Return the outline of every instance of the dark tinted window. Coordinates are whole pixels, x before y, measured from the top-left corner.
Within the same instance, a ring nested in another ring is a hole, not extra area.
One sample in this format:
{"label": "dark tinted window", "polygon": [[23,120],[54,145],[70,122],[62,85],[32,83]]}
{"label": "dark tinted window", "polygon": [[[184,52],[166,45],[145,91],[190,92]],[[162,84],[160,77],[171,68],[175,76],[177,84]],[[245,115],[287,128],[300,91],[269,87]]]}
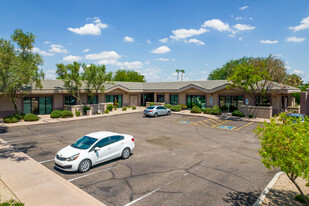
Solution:
{"label": "dark tinted window", "polygon": [[165,107],[160,106],[158,107],[156,108],[158,109],[165,109]]}
{"label": "dark tinted window", "polygon": [[81,138],[76,141],[72,144],[71,143],[71,147],[72,147],[80,149],[87,149],[91,147],[97,140],[96,138],[88,137],[89,136],[85,136]]}
{"label": "dark tinted window", "polygon": [[111,136],[111,143],[113,143],[124,139],[124,137],[122,136]]}
{"label": "dark tinted window", "polygon": [[98,142],[94,147],[100,147],[100,148],[105,146],[109,144],[110,142],[109,137],[107,137],[103,139]]}
{"label": "dark tinted window", "polygon": [[154,109],[156,107],[153,106],[151,106],[146,109]]}

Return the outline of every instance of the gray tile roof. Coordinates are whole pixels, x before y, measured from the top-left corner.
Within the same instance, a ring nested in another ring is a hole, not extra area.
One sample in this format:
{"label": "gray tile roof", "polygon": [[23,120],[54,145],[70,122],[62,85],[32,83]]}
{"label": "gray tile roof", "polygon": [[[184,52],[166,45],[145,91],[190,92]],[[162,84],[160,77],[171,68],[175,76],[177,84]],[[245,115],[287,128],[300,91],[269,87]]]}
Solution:
{"label": "gray tile roof", "polygon": [[[138,82],[115,82],[112,84],[106,84],[105,89],[110,90],[114,88],[121,87],[127,90],[149,91],[154,90],[164,90],[168,91],[173,90],[180,90],[190,86],[194,86],[202,89],[206,91],[214,90],[221,87],[225,87],[229,82],[226,80],[207,80],[205,81],[193,81],[171,82],[146,82],[142,83]],[[51,80],[45,79],[47,80],[42,80],[43,90],[65,89],[64,85],[62,80]],[[300,90],[297,88],[277,83],[274,83],[272,89],[277,90],[283,89],[286,90]],[[85,83],[82,88],[85,89]]]}

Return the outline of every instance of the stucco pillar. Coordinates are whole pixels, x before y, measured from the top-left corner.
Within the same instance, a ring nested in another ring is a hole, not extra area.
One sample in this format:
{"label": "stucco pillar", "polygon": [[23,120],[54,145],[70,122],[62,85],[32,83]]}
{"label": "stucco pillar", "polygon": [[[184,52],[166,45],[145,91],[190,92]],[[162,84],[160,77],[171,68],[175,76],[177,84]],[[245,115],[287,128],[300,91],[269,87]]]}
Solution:
{"label": "stucco pillar", "polygon": [[300,113],[302,114],[306,114],[308,115],[309,114],[309,110],[308,106],[309,108],[308,95],[308,89],[307,92],[301,92],[300,97]]}
{"label": "stucco pillar", "polygon": [[154,92],[154,102],[157,102],[157,94],[158,93]]}

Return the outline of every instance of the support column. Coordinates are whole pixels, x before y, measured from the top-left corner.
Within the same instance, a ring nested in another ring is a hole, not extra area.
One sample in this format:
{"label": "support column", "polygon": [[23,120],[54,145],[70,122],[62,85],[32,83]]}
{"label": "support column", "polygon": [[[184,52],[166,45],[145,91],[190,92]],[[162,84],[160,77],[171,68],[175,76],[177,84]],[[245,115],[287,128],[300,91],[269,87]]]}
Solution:
{"label": "support column", "polygon": [[308,95],[308,89],[307,92],[301,92],[300,97],[300,113],[303,114],[307,114],[308,116],[309,112],[309,108]]}

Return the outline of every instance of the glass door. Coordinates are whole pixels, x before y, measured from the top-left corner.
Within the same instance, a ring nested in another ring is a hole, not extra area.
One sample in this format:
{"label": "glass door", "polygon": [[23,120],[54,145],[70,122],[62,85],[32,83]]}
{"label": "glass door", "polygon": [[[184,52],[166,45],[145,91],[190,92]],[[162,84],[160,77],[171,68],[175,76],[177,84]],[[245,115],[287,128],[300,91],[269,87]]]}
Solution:
{"label": "glass door", "polygon": [[46,104],[45,97],[39,97],[39,114],[46,114],[45,107]]}
{"label": "glass door", "polygon": [[45,108],[45,112],[46,114],[50,114],[53,110],[52,105],[53,105],[52,102],[52,97],[46,97],[45,103],[46,101]]}
{"label": "glass door", "polygon": [[24,113],[26,114],[31,113],[31,98],[29,97],[24,97],[24,103],[23,101],[24,105]]}

